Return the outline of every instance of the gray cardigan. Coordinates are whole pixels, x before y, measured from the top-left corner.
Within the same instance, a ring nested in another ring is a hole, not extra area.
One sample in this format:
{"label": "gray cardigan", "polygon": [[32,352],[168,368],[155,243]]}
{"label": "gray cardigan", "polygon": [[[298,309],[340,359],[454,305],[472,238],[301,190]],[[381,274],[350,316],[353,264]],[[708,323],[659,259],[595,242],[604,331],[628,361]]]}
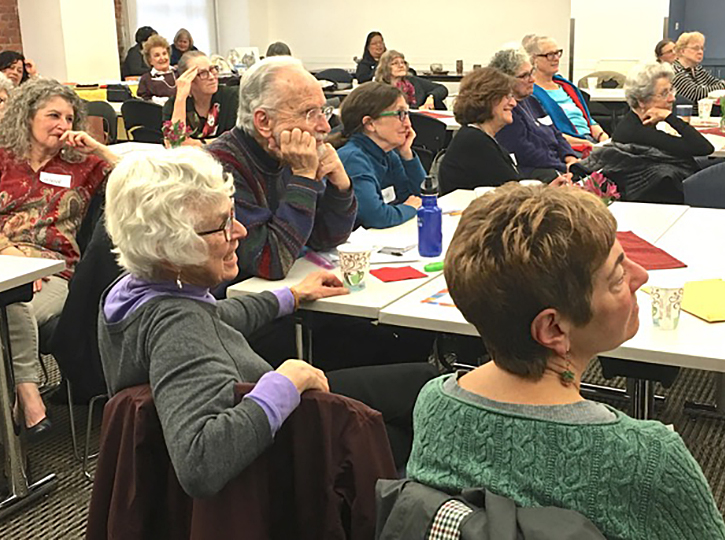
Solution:
{"label": "gray cardigan", "polygon": [[237,382],[255,382],[272,368],[251,349],[244,337],[277,317],[279,302],[273,293],[266,292],[219,301],[216,305],[188,298],[167,296],[153,298],[117,323],[108,323],[101,308],[99,319],[99,345],[104,372],[110,395],[130,386],[150,383],[170,457],[184,491],[195,497],[212,496],[250,464],[273,440],[268,419],[261,407],[249,398],[234,406],[233,384]]}

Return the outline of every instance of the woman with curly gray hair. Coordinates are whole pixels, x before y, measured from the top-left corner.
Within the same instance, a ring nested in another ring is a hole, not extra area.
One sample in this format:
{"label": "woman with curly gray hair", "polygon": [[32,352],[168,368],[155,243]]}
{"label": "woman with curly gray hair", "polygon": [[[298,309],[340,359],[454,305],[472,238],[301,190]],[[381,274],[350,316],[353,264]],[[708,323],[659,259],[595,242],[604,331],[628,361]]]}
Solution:
{"label": "woman with curly gray hair", "polygon": [[[689,158],[696,156],[707,156],[715,150],[712,144],[694,128],[673,113],[676,90],[673,85],[674,71],[669,63],[651,63],[635,67],[625,80],[625,97],[631,109],[618,124],[612,138],[615,143],[632,143],[656,148],[674,156]],[[672,135],[655,127],[661,122],[667,123],[678,135]]]}
{"label": "woman with curly gray hair", "polygon": [[103,182],[117,158],[109,149],[82,131],[85,119],[82,101],[72,90],[53,80],[37,78],[24,83],[22,90],[12,94],[0,123],[0,255],[50,258],[66,261],[66,270],[33,284],[33,300],[27,303],[16,303],[7,308],[18,400],[16,412],[16,422],[23,418],[31,438],[39,436],[51,427],[38,388],[38,334],[49,319],[61,311],[67,292],[67,285],[79,256],[79,251],[75,237],[91,198]]}
{"label": "woman with curly gray hair", "polygon": [[8,77],[1,73],[0,74],[0,116],[2,115],[5,109],[5,106],[9,98],[15,87],[12,81]]}

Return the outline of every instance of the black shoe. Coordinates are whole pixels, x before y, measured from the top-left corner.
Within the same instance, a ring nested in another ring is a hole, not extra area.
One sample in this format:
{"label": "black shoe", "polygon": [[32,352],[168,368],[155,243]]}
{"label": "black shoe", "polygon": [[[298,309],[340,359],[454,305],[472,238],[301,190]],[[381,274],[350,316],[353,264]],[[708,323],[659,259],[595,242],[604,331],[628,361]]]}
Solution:
{"label": "black shoe", "polygon": [[50,433],[52,429],[52,422],[47,416],[39,422],[31,427],[26,428],[27,438],[28,441],[33,443],[45,439]]}

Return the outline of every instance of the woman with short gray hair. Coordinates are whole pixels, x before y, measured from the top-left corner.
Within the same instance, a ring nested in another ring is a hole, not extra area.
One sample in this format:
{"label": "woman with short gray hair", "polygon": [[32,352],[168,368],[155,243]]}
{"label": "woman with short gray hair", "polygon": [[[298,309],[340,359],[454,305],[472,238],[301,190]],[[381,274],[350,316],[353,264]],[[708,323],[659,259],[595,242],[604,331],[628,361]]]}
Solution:
{"label": "woman with short gray hair", "polygon": [[22,257],[48,258],[65,261],[64,271],[34,283],[32,301],[11,304],[7,310],[18,400],[15,412],[15,422],[24,424],[31,438],[39,437],[51,428],[38,388],[38,336],[50,319],[61,312],[68,292],[68,281],[80,256],[76,236],[92,196],[100,188],[117,157],[106,147],[82,131],[85,121],[84,104],[71,88],[49,79],[33,78],[12,93],[0,123],[0,254]]}
{"label": "woman with short gray hair", "polygon": [[[150,384],[171,461],[183,489],[193,497],[210,496],[218,492],[271,444],[276,432],[300,402],[300,394],[309,389],[328,391],[327,379],[321,371],[300,360],[287,360],[276,371],[252,350],[245,337],[275,319],[293,312],[301,303],[347,293],[340,280],[329,272],[315,272],[293,287],[216,301],[209,290],[224,281],[231,281],[238,273],[236,250],[240,240],[246,236],[246,228],[234,218],[233,179],[211,155],[193,147],[144,153],[127,157],[110,176],[106,192],[106,225],[120,263],[129,273],[119,278],[102,296],[99,318],[99,348],[109,393],[114,394],[133,385]],[[239,382],[256,382],[255,389],[235,405],[233,386]]]}
{"label": "woman with short gray hair", "polygon": [[[672,155],[685,158],[708,155],[714,151],[712,144],[696,130],[673,113],[676,91],[673,85],[674,71],[668,63],[651,63],[635,67],[630,73],[625,82],[625,97],[631,109],[618,124],[613,136],[613,141],[620,143],[631,143],[655,148]],[[667,123],[678,135],[671,135],[655,127],[661,122]]]}

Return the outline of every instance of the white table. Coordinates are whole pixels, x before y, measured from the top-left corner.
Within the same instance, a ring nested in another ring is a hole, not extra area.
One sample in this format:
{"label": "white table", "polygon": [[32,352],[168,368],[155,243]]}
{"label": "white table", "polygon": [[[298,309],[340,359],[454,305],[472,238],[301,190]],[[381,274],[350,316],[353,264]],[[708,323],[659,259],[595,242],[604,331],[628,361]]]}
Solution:
{"label": "white table", "polygon": [[165,146],[159,144],[140,142],[134,142],[130,141],[128,142],[124,142],[112,145],[109,148],[116,154],[122,157],[137,152],[152,151],[163,150]]}
{"label": "white table", "polygon": [[17,301],[19,295],[24,293],[23,288],[29,288],[28,295],[32,297],[31,285],[33,281],[62,271],[65,267],[64,261],[6,256],[0,256],[0,343],[2,347],[2,362],[0,362],[0,425],[8,475],[9,496],[0,502],[0,520],[10,513],[46,494],[56,486],[57,480],[55,474],[49,474],[30,485],[28,480],[21,438],[15,433],[12,413],[15,395],[12,359],[9,353],[10,349],[6,307],[10,303]]}
{"label": "white table", "polygon": [[596,88],[594,89],[584,89],[590,96],[590,100],[593,102],[626,102],[625,93],[623,88],[616,88],[612,89],[606,88]]}

